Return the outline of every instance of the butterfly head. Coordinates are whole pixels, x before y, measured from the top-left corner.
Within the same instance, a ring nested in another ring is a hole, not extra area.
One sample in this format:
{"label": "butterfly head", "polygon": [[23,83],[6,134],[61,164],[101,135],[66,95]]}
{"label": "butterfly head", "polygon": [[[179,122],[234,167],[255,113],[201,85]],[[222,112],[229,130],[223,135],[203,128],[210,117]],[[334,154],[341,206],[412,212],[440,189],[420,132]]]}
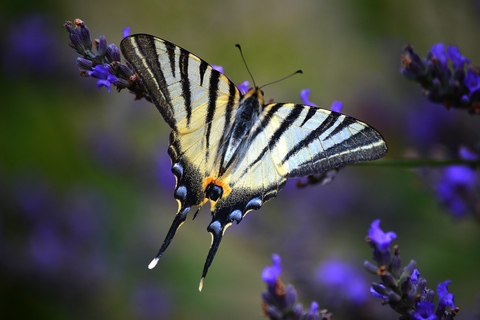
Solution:
{"label": "butterfly head", "polygon": [[264,92],[258,87],[253,87],[249,89],[242,98],[242,101],[246,101],[245,102],[251,99],[254,100],[258,101],[258,102],[261,106],[264,105]]}

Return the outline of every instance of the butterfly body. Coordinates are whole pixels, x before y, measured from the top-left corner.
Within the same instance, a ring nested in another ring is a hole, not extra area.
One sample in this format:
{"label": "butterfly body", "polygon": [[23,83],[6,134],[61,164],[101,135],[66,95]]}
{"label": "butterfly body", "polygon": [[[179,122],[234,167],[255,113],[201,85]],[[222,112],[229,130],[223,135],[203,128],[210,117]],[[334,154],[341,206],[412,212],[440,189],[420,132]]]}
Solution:
{"label": "butterfly body", "polygon": [[148,267],[153,267],[170,243],[179,227],[183,224],[192,206],[200,208],[209,201],[213,219],[207,229],[212,235],[212,242],[203,271],[201,286],[226,229],[234,222],[239,223],[249,211],[258,209],[266,202],[275,197],[285,184],[288,178],[305,176],[330,170],[355,162],[372,160],[382,157],[386,152],[386,144],[378,132],[363,122],[343,114],[300,104],[286,103],[264,103],[263,92],[258,88],[253,88],[243,95],[231,80],[201,59],[186,50],[167,41],[148,35],[140,34],[126,37],[121,44],[122,53],[135,70],[152,100],[168,125],[172,128],[168,153],[172,162],[172,171],[177,180],[174,196],[180,206],[159,253]]}

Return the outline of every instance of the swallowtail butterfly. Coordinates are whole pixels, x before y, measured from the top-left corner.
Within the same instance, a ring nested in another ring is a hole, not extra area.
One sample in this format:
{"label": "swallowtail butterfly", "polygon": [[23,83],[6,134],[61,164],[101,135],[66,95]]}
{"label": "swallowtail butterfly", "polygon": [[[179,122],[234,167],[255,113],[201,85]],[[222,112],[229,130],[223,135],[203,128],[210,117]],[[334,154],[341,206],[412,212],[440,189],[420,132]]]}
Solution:
{"label": "swallowtail butterfly", "polygon": [[274,198],[289,178],[306,176],[320,173],[352,163],[377,159],[385,155],[387,148],[382,136],[370,126],[347,115],[306,105],[290,103],[264,103],[264,93],[256,86],[243,95],[232,81],[199,57],[168,41],[146,34],[127,36],[121,43],[121,52],[137,73],[150,97],[171,129],[168,153],[172,163],[172,171],[176,178],[175,198],[180,206],[158,254],[148,266],[152,269],[169,245],[179,227],[183,224],[192,206],[197,206],[199,210],[206,202],[210,203],[212,220],[207,229],[212,236],[212,241],[202,273],[199,289],[202,289],[204,279],[216,253],[226,229],[234,222],[238,224],[249,211],[258,209],[266,202]]}

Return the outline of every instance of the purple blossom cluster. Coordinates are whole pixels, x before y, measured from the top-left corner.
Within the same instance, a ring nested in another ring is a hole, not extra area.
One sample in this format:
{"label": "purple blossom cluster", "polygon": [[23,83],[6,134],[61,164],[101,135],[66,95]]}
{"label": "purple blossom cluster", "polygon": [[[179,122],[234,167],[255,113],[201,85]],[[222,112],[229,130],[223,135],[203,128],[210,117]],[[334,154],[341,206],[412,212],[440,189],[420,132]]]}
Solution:
{"label": "purple blossom cluster", "polygon": [[319,310],[319,306],[315,301],[311,303],[310,310],[304,311],[301,303],[297,303],[297,295],[296,291],[292,285],[286,285],[281,281],[280,277],[282,270],[280,255],[274,254],[272,258],[273,265],[264,268],[261,275],[262,279],[267,284],[267,290],[262,293],[262,307],[264,315],[270,319],[275,320],[287,319],[298,320],[329,320],[331,316],[327,310]]}
{"label": "purple blossom cluster", "polygon": [[[439,202],[452,212],[453,216],[457,218],[464,217],[469,214],[479,218],[480,216],[480,181],[478,171],[475,167],[459,164],[446,167],[443,171],[439,180],[436,185],[436,191]],[[462,146],[459,151],[460,159],[467,161],[478,161],[479,157],[476,153],[469,149]]]}
{"label": "purple blossom cluster", "polygon": [[401,60],[401,73],[408,78],[421,84],[424,95],[432,102],[443,104],[447,109],[452,108],[464,109],[473,114],[480,114],[480,75],[478,69],[471,65],[470,60],[462,56],[457,46],[448,46],[446,49],[444,43],[439,43],[432,46],[426,57],[423,59],[416,53],[411,45],[406,45]]}
{"label": "purple blossom cluster", "polygon": [[[106,38],[102,36],[92,41],[89,30],[83,21],[75,18],[74,23],[67,21],[63,26],[69,34],[70,43],[68,44],[82,56],[77,59],[77,65],[80,69],[80,74],[83,76],[97,78],[97,88],[106,87],[110,93],[112,83],[119,91],[126,88],[135,95],[136,99],[144,98],[151,101],[141,82],[129,64],[122,64],[120,50],[113,44],[108,44]],[[125,28],[123,34],[125,38],[129,32],[129,28]]]}
{"label": "purple blossom cluster", "polygon": [[399,253],[399,246],[393,246],[393,255],[390,248],[393,240],[398,236],[393,232],[384,232],[380,227],[380,220],[375,220],[372,223],[368,233],[367,242],[373,250],[373,257],[375,264],[365,260],[364,265],[367,271],[380,277],[380,282],[373,282],[370,290],[373,296],[382,300],[384,304],[388,304],[394,310],[401,315],[400,319],[423,320],[421,319],[436,320],[443,320],[452,319],[458,313],[459,309],[455,306],[453,294],[448,292],[448,285],[451,281],[447,280],[437,285],[438,304],[435,309],[434,299],[435,291],[426,287],[427,281],[423,278],[419,277],[420,273],[416,267],[416,262],[412,259],[406,266],[402,267],[402,262]]}

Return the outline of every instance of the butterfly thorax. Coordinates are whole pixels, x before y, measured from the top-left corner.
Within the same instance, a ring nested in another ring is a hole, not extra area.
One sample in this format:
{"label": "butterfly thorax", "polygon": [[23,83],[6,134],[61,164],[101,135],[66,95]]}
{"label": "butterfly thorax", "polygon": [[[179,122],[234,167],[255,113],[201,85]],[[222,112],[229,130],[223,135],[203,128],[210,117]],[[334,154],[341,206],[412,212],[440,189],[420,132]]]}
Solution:
{"label": "butterfly thorax", "polygon": [[221,162],[219,176],[221,176],[235,163],[235,159],[241,159],[242,155],[248,148],[248,135],[252,128],[258,120],[259,115],[264,104],[264,98],[263,93],[259,88],[255,87],[250,89],[246,94],[242,96],[239,102],[239,107],[235,119],[234,124],[229,132],[226,133],[223,154],[221,158]]}

